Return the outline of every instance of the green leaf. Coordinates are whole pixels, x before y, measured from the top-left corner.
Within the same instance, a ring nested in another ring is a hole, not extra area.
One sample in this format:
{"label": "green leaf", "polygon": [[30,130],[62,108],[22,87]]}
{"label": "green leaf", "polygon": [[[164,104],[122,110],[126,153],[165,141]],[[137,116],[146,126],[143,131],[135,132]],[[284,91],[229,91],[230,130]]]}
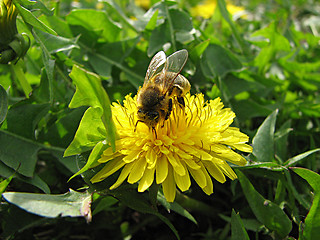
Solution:
{"label": "green leaf", "polygon": [[25,182],[38,188],[44,192],[45,193],[50,193],[50,190],[47,184],[36,174],[31,178],[30,177],[26,177],[18,173],[13,169],[4,164],[1,160],[0,163],[0,176],[7,178],[10,178],[10,176],[19,180]]}
{"label": "green leaf", "polygon": [[76,91],[69,105],[70,108],[76,108],[82,106],[91,106],[85,113],[81,121],[74,139],[65,152],[65,156],[68,156],[81,153],[84,151],[90,150],[95,144],[104,139],[107,138],[108,143],[110,143],[112,148],[115,149],[115,142],[116,130],[113,123],[110,105],[110,101],[107,94],[104,89],[98,76],[83,69],[75,65],[74,66],[70,75],[76,86]]}
{"label": "green leaf", "polygon": [[154,11],[153,12],[153,13],[148,22],[146,26],[145,27],[146,30],[150,30],[150,31],[154,29],[156,27],[157,23],[159,10],[158,9]]}
{"label": "green leaf", "polygon": [[203,56],[201,60],[201,66],[204,73],[206,77],[210,78],[214,78],[218,76],[223,77],[228,73],[239,70],[242,68],[242,64],[232,52],[226,49],[219,45],[215,44],[210,44],[206,49],[203,54]]}
{"label": "green leaf", "polygon": [[208,40],[204,41],[203,41],[198,44],[190,51],[189,56],[190,54],[190,59],[194,62],[200,61],[199,60],[199,58],[200,60],[203,53],[209,45],[210,43],[210,41]]}
{"label": "green leaf", "polygon": [[168,226],[173,232],[177,238],[177,239],[181,239],[180,238],[177,231],[168,218],[167,218],[152,208],[148,201],[140,194],[134,189],[133,190],[131,186],[125,185],[127,186],[122,186],[113,191],[112,191],[108,193],[118,199],[124,204],[130,208],[142,213],[146,213],[151,214],[156,216],[166,224],[168,225]]}
{"label": "green leaf", "polygon": [[0,124],[4,121],[7,115],[8,109],[8,99],[6,91],[3,87],[4,86],[0,85]]}
{"label": "green leaf", "polygon": [[68,216],[73,217],[78,217],[82,216],[90,220],[91,216],[91,211],[90,207],[91,201],[91,194],[77,192],[71,189],[70,188],[70,192],[63,194],[56,195],[50,194],[22,193],[16,192],[9,192],[2,194],[5,200],[21,208],[30,213],[36,214],[44,217],[53,218],[60,216],[64,217]]}
{"label": "green leaf", "polygon": [[283,162],[287,157],[287,153],[288,137],[289,133],[293,130],[291,127],[291,120],[289,120],[285,122],[275,134],[275,155]]}
{"label": "green leaf", "polygon": [[256,134],[253,139],[252,144],[253,142],[253,154],[257,157],[258,161],[263,162],[270,162],[274,161],[274,137],[276,118],[278,111],[279,110],[276,110],[270,114],[260,126]]}
{"label": "green leaf", "polygon": [[[113,206],[120,201],[111,196],[103,196],[105,197],[99,196],[98,203],[94,209],[92,215],[94,215],[102,211],[111,211],[113,210],[112,207]],[[94,202],[96,202],[95,199]]]}
{"label": "green leaf", "polygon": [[0,154],[0,158],[2,162],[13,169],[18,169],[17,171],[23,175],[28,177],[32,177],[34,173],[35,167],[37,160],[37,153],[42,147],[29,140],[5,131],[0,130],[0,147],[1,145]]}
{"label": "green leaf", "polygon": [[4,193],[9,184],[13,178],[14,175],[11,175],[10,177],[0,182],[0,194]]}
{"label": "green leaf", "polygon": [[236,170],[243,192],[248,202],[251,209],[258,220],[262,223],[269,229],[276,232],[279,236],[280,239],[288,235],[292,228],[292,225],[290,220],[284,212],[280,207],[269,200],[265,199],[263,196],[258,193],[250,182],[241,171]]}
{"label": "green leaf", "polygon": [[302,235],[302,239],[311,240],[315,240],[319,238],[320,224],[320,175],[308,169],[300,168],[292,168],[292,170],[307,181],[313,189],[314,191],[314,195],[312,205],[308,214],[305,220],[305,226]]}
{"label": "green leaf", "polygon": [[[35,139],[35,130],[39,122],[48,112],[50,108],[50,105],[46,103],[42,104],[30,104],[28,100],[23,102],[19,102],[18,104],[14,105],[9,109],[7,117],[8,122],[7,123],[7,130],[13,133],[26,138],[31,139]],[[23,116],[23,121],[21,121],[21,116]]]}
{"label": "green leaf", "polygon": [[247,233],[243,223],[238,212],[238,215],[232,208],[231,223],[231,240],[245,240],[245,239],[249,240],[249,237]]}
{"label": "green leaf", "polygon": [[34,31],[37,33],[38,39],[39,40],[44,44],[47,50],[50,54],[53,54],[58,52],[70,50],[74,48],[79,48],[79,47],[75,42],[75,40],[73,40],[59,36],[57,36],[44,32],[37,30]]}
{"label": "green leaf", "polygon": [[32,26],[39,29],[39,30],[47,32],[54,35],[57,35],[55,31],[46,25],[38,19],[27,9],[22,6],[18,3],[15,3],[15,5],[22,17],[25,22],[28,23]]}
{"label": "green leaf", "polygon": [[240,119],[238,120],[243,122],[249,119],[251,119],[255,117],[267,116],[272,113],[271,109],[263,105],[258,104],[257,102],[251,99],[237,101],[233,99],[230,100],[237,117],[238,118]]}
{"label": "green leaf", "polygon": [[319,152],[320,150],[320,148],[315,149],[311,150],[310,150],[304,153],[298,155],[287,160],[284,164],[287,166],[292,166],[294,165],[305,158],[311,154],[316,153],[314,152]]}
{"label": "green leaf", "polygon": [[169,42],[170,40],[170,34],[168,26],[166,23],[164,23],[157,27],[153,30],[150,37],[149,44],[148,48],[147,53],[148,56],[152,56],[161,49],[162,49],[163,45]]}
{"label": "green leaf", "polygon": [[26,97],[27,98],[29,98],[30,92],[31,94],[32,89],[29,83],[26,78],[25,74],[23,70],[23,65],[21,61],[19,61],[15,64],[12,64],[10,65],[16,77],[16,79],[19,83],[21,86]]}
{"label": "green leaf", "polygon": [[223,0],[217,0],[218,4],[219,10],[224,19],[227,21],[237,42],[241,49],[244,54],[247,55],[249,51],[248,50],[246,44],[246,43],[242,37],[240,35],[238,29],[230,17],[230,15],[227,9],[226,2]]}
{"label": "green leaf", "polygon": [[103,39],[109,42],[114,42],[118,40],[119,40],[119,36],[121,32],[121,28],[115,24],[111,21],[106,13],[101,11],[97,11],[93,9],[75,9],[77,10],[72,10],[67,16],[66,18],[67,22],[71,25],[79,25],[91,31],[102,31],[102,35]]}
{"label": "green leaf", "polygon": [[167,201],[164,196],[160,191],[158,191],[157,198],[158,201],[169,211],[171,210],[188,219],[194,223],[197,224],[197,222],[195,218],[184,208],[179,204],[176,202],[171,202],[173,203],[167,202]]}
{"label": "green leaf", "polygon": [[64,149],[54,147],[50,146],[44,145],[40,143],[32,141],[29,139],[1,130],[0,131],[0,145],[2,146],[0,149],[0,160],[5,164],[19,173],[27,177],[33,177],[36,163],[38,158],[38,152],[41,150],[46,150],[54,156],[68,169],[73,173],[77,171],[76,162],[71,160],[72,158],[65,158],[61,155],[63,155]]}
{"label": "green leaf", "polygon": [[85,166],[81,168],[81,170],[74,174],[69,180],[70,180],[75,177],[92,168],[100,164],[97,160],[100,159],[103,152],[105,150],[109,147],[110,147],[109,145],[105,144],[105,141],[101,141],[95,145],[92,151],[89,156],[88,160],[86,162]]}
{"label": "green leaf", "polygon": [[55,60],[51,58],[51,55],[49,51],[44,43],[38,35],[38,31],[34,29],[33,28],[32,33],[35,39],[39,44],[41,48],[43,55],[42,53],[42,58],[45,68],[46,73],[48,80],[49,98],[51,104],[53,101],[53,82],[54,80],[53,75],[55,64]]}

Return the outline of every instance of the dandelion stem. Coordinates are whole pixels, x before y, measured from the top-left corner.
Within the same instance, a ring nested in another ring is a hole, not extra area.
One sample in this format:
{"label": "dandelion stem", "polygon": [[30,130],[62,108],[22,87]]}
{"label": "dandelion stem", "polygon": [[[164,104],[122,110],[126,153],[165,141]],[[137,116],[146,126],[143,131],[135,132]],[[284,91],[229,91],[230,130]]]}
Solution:
{"label": "dandelion stem", "polygon": [[11,68],[15,75],[17,79],[17,80],[20,84],[27,99],[28,97],[29,99],[29,95],[32,90],[32,89],[29,83],[26,78],[24,73],[22,69],[21,62],[22,61],[19,61],[15,64],[10,64]]}

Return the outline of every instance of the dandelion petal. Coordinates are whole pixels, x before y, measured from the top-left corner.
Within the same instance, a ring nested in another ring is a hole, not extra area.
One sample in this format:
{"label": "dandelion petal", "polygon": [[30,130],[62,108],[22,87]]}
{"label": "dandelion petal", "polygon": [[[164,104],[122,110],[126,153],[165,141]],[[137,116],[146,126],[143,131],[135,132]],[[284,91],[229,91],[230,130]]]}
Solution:
{"label": "dandelion petal", "polygon": [[167,177],[163,183],[162,184],[163,192],[165,197],[168,202],[173,202],[175,198],[176,192],[176,185],[174,179],[172,167],[171,168],[169,164],[168,174]]}

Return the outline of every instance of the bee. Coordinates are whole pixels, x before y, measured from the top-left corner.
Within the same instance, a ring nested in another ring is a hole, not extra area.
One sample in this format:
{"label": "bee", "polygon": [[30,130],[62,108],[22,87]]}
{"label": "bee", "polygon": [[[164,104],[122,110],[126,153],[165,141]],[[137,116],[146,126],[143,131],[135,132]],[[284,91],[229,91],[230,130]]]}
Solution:
{"label": "bee", "polygon": [[184,49],[174,53],[167,58],[163,51],[158,52],[152,59],[147,70],[143,86],[139,89],[137,99],[137,105],[138,109],[137,113],[138,121],[136,122],[136,126],[140,121],[155,131],[155,128],[159,122],[162,122],[163,126],[166,119],[168,119],[171,113],[173,104],[173,100],[175,97],[181,107],[185,107],[184,99],[184,95],[189,92],[191,87],[189,81],[182,75],[180,73],[185,65],[188,57],[188,52]]}

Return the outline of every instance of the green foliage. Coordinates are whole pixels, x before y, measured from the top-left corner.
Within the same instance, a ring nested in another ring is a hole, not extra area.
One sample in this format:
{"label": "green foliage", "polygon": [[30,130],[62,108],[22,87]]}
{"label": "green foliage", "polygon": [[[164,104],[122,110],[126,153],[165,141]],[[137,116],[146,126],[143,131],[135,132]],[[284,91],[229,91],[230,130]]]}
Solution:
{"label": "green foliage", "polygon": [[[0,190],[3,194],[0,220],[3,239],[65,239],[71,237],[98,239],[292,239],[319,239],[319,193],[320,99],[318,90],[320,86],[320,40],[316,9],[320,7],[317,1],[283,1],[240,1],[246,12],[241,16],[233,13],[229,1],[218,0],[210,18],[205,19],[200,15],[211,6],[196,11],[206,1],[152,1],[148,7],[140,7],[137,1],[106,0],[102,1],[21,1],[13,1],[18,10],[17,27],[23,48],[12,43],[11,48],[22,56],[29,41],[30,47],[24,58],[14,63],[0,64]],[[135,185],[126,184],[114,190],[108,190],[117,177],[117,173],[102,182],[92,185],[89,180],[102,168],[97,161],[104,150],[111,146],[115,148],[117,134],[112,119],[110,104],[115,101],[122,101],[127,94],[134,96],[143,82],[146,70],[152,56],[160,50],[165,50],[168,55],[180,49],[188,49],[189,60],[181,73],[190,80],[192,93],[203,92],[207,100],[220,96],[226,106],[231,108],[236,114],[234,125],[250,136],[254,152],[247,156],[248,164],[242,167],[235,166],[239,179],[222,184],[214,182],[214,194],[208,197],[193,184],[188,192],[178,193],[175,203],[168,203],[154,183],[146,193],[138,193]]]}

